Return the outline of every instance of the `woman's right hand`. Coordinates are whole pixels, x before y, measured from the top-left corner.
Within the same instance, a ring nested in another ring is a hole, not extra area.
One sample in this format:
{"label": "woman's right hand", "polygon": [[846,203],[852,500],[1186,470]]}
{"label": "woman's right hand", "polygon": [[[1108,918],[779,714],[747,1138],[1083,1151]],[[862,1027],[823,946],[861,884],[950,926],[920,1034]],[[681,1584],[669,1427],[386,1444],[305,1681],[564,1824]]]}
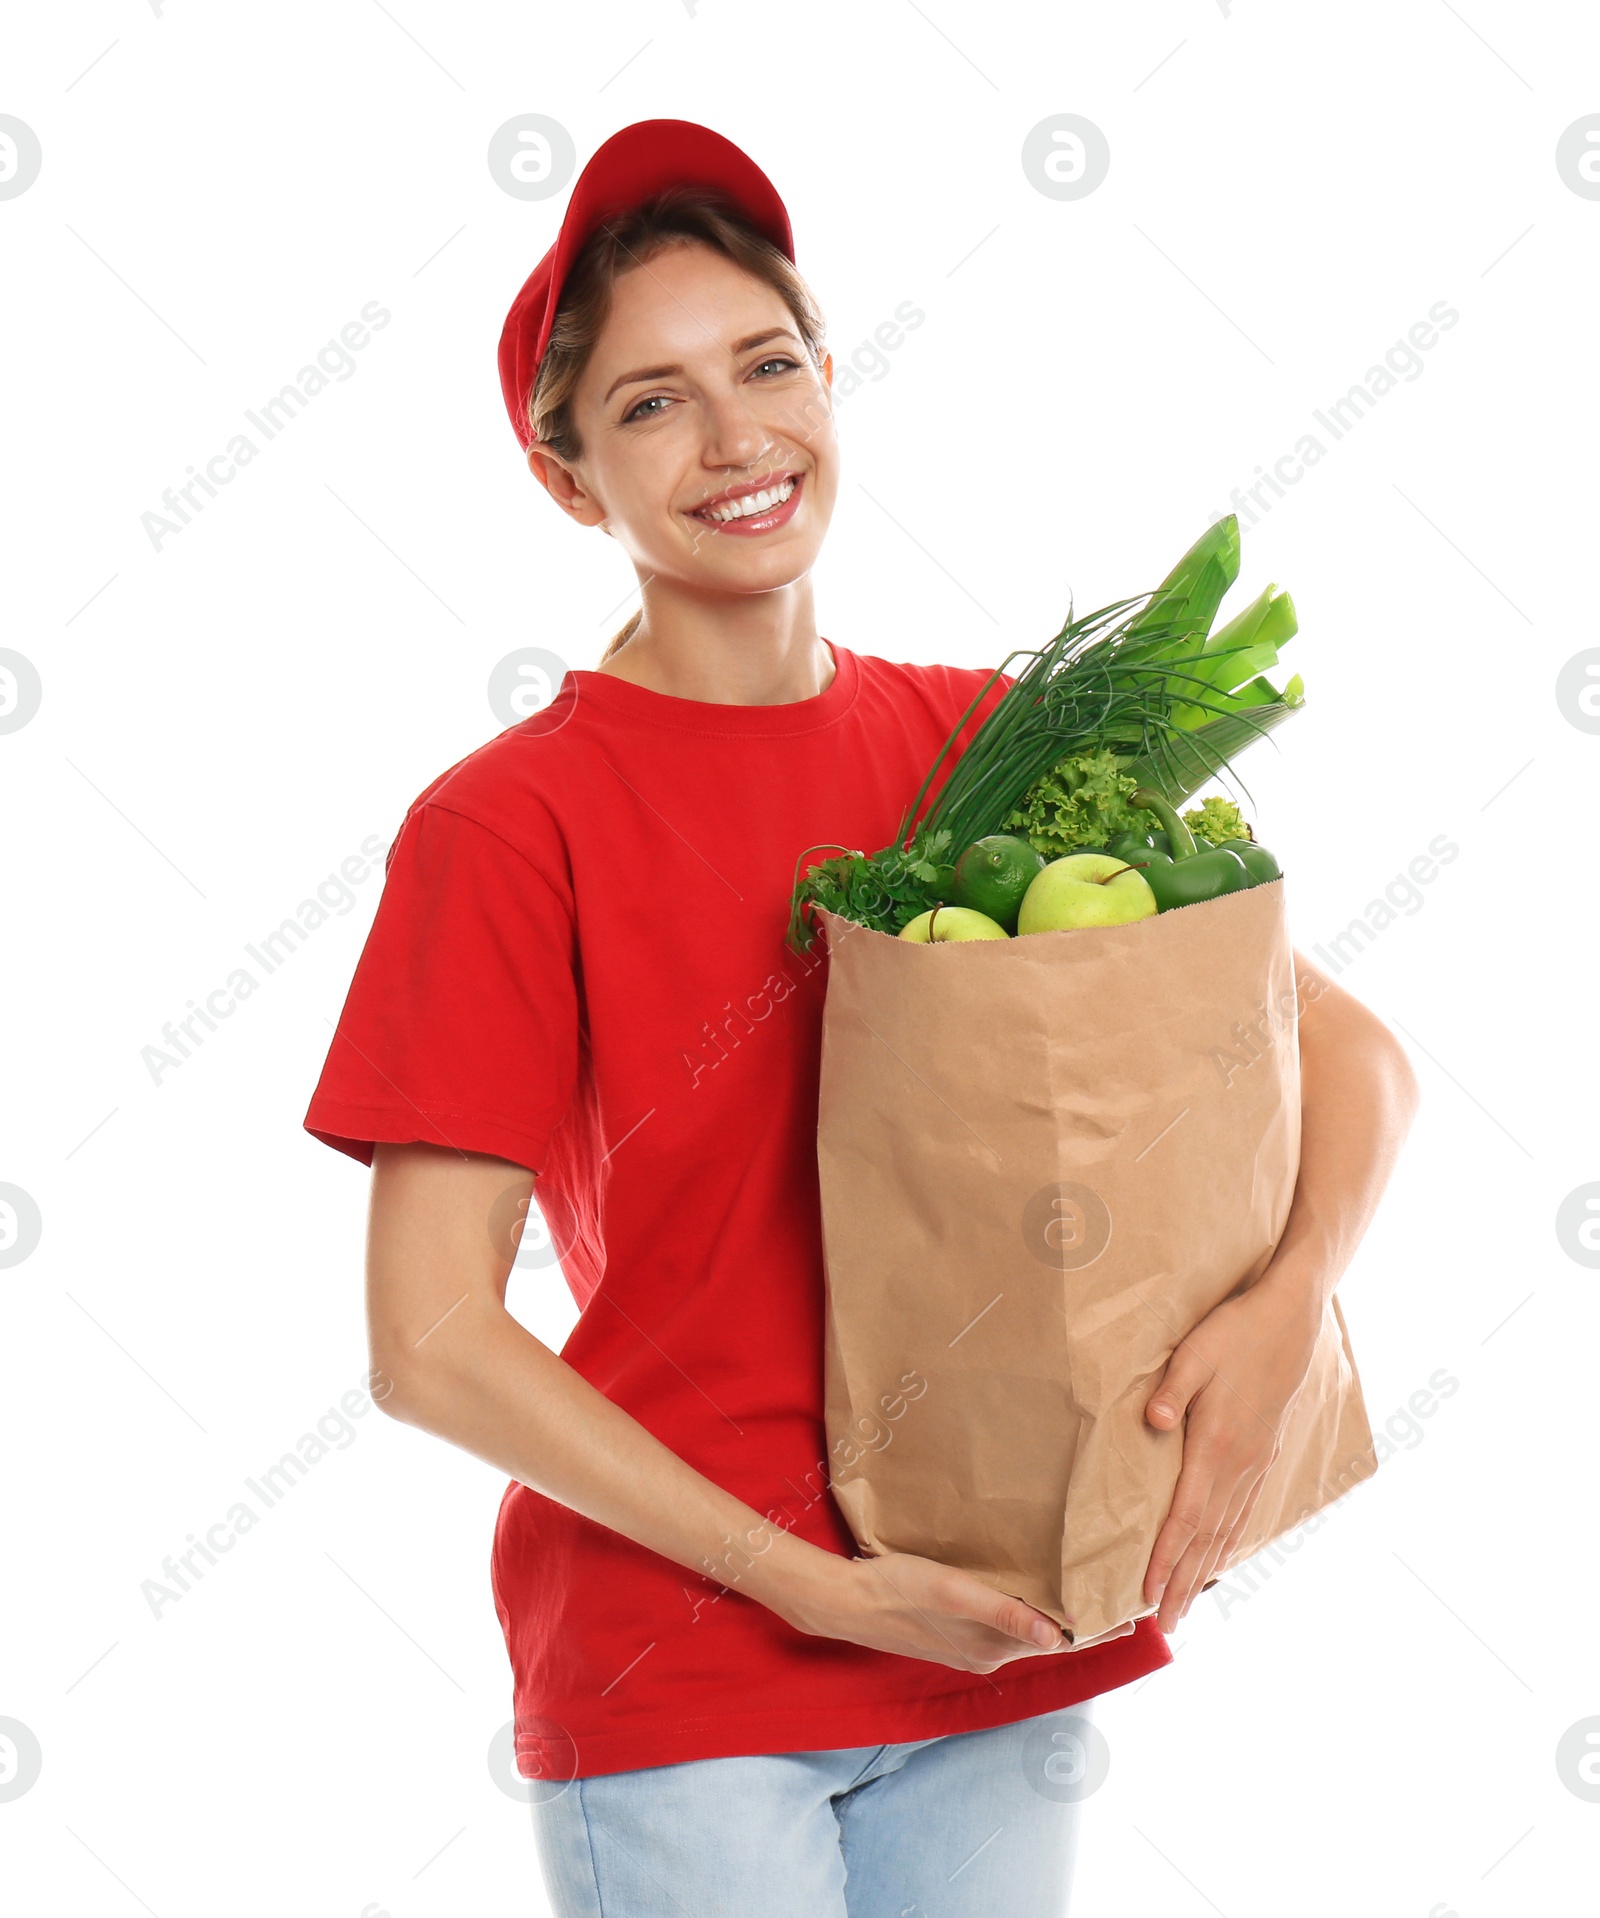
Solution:
{"label": "woman's right hand", "polygon": [[[773,1606],[800,1632],[841,1640],[966,1671],[988,1673],[1013,1660],[1066,1649],[1066,1641],[1055,1621],[1020,1599],[996,1591],[974,1575],[919,1556],[897,1553],[847,1559],[822,1551],[826,1566],[808,1563],[803,1577]],[[1032,1636],[1038,1625],[1049,1635],[1042,1645]]]}

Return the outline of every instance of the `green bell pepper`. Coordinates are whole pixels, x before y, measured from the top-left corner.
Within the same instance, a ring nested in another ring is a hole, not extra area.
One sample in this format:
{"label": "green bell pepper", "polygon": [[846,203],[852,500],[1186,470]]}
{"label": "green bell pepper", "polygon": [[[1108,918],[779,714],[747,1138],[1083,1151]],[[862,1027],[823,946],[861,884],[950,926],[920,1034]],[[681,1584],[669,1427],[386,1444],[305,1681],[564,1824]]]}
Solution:
{"label": "green bell pepper", "polygon": [[1155,849],[1170,857],[1171,848],[1169,836],[1164,830],[1124,829],[1111,837],[1105,849],[1109,855],[1128,861],[1132,854]]}
{"label": "green bell pepper", "polygon": [[1169,836],[1164,832],[1154,833],[1128,829],[1113,835],[1105,849],[1109,855],[1141,869],[1152,863],[1171,864],[1171,856],[1166,844]]}
{"label": "green bell pepper", "polygon": [[1224,842],[1223,849],[1236,853],[1250,874],[1253,884],[1267,883],[1282,877],[1281,869],[1273,854],[1266,848],[1255,841],[1234,839]]}
{"label": "green bell pepper", "polygon": [[1207,901],[1249,887],[1254,881],[1241,856],[1230,848],[1197,851],[1195,836],[1171,805],[1154,789],[1140,787],[1129,796],[1129,804],[1152,811],[1168,835],[1171,848],[1171,864],[1152,863],[1141,868],[1156,900],[1158,912]]}

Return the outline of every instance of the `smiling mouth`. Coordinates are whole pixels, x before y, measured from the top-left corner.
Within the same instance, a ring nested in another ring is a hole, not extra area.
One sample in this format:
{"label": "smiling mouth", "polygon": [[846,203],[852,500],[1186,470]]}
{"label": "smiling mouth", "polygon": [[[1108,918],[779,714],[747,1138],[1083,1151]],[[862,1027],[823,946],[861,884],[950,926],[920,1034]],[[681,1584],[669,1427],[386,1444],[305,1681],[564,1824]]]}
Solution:
{"label": "smiling mouth", "polygon": [[800,483],[800,476],[790,474],[766,488],[693,510],[689,515],[712,525],[726,525],[772,512],[789,501]]}

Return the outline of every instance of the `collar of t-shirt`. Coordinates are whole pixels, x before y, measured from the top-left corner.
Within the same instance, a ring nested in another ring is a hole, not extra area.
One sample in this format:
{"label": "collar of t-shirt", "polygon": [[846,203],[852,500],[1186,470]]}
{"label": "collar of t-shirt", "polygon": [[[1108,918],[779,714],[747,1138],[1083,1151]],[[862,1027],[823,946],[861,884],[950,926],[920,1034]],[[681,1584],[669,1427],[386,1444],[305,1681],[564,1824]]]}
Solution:
{"label": "collar of t-shirt", "polygon": [[790,737],[836,723],[853,707],[859,688],[859,671],[856,656],[845,647],[827,641],[836,669],[827,687],[819,694],[803,700],[769,705],[729,704],[688,699],[655,691],[607,672],[569,668],[560,691],[611,719],[703,735],[758,737]]}

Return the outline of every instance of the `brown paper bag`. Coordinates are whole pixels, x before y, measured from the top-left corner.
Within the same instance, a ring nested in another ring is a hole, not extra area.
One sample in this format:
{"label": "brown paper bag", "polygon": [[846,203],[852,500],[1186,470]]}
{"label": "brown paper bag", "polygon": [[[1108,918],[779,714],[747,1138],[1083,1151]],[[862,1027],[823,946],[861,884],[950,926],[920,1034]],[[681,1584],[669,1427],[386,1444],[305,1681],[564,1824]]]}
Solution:
{"label": "brown paper bag", "polygon": [[[827,1275],[826,1419],[834,1494],[863,1553],[910,1552],[965,1569],[1066,1624],[1075,1649],[1128,1632],[1151,1608],[1140,1589],[1179,1474],[1184,1434],[1151,1429],[1142,1410],[1175,1346],[1211,1308],[1261,1275],[1286,1224],[1298,1170],[1300,1106],[1296,987],[1282,880],[1129,924],[959,944],[913,945],[820,911],[830,948],[821,1062],[818,1150]],[[1312,1366],[1233,1562],[1239,1563],[1372,1474],[1378,1464],[1343,1316],[1335,1299],[1325,1314]]]}

